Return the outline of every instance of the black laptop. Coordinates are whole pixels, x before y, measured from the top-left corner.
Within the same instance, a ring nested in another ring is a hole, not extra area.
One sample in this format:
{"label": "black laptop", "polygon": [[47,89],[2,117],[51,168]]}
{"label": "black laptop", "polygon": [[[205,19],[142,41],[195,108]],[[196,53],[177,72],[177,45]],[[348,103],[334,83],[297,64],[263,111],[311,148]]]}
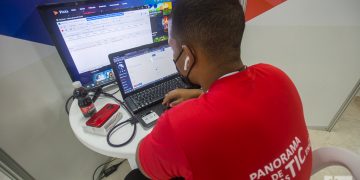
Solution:
{"label": "black laptop", "polygon": [[161,103],[166,93],[177,88],[187,88],[187,85],[182,80],[177,71],[174,63],[172,59],[173,55],[173,52],[170,46],[165,41],[160,43],[155,43],[115,53],[109,55],[110,62],[114,72],[120,91],[125,102],[140,122],[142,126],[148,128],[154,125],[159,117],[166,108]]}

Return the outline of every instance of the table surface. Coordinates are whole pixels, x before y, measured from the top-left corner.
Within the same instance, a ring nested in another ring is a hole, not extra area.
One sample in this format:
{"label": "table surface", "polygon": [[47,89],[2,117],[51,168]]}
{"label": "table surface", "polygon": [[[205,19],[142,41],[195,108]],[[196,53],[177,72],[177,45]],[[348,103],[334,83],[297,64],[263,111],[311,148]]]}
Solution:
{"label": "table surface", "polygon": [[[83,144],[90,149],[96,152],[107,156],[120,158],[125,159],[134,159],[138,143],[143,138],[150,133],[152,129],[145,130],[139,123],[136,124],[137,128],[135,136],[132,141],[128,144],[122,147],[116,148],[112,147],[107,144],[106,136],[102,136],[88,133],[83,130],[83,126],[88,119],[83,116],[80,110],[76,99],[71,106],[69,114],[69,119],[71,127],[75,135],[78,139]],[[126,141],[131,136],[133,129],[132,125],[128,124],[112,134],[111,142],[115,144],[119,144]],[[117,102],[109,98],[104,97],[100,96],[94,104],[98,111],[99,110],[108,103],[113,103],[118,104]],[[129,119],[130,116],[122,106],[120,110],[123,116],[119,123]],[[118,98],[122,100],[120,93],[119,92],[114,95]]]}

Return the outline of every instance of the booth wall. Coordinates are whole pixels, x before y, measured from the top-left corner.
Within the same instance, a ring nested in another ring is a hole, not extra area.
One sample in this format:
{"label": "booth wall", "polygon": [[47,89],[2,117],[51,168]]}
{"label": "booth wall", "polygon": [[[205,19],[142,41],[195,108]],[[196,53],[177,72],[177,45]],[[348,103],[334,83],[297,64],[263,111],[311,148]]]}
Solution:
{"label": "booth wall", "polygon": [[303,102],[307,125],[311,127],[315,127],[324,129],[327,128],[345,101],[360,78],[360,53],[359,49],[360,45],[360,1],[354,0],[346,0],[342,1],[334,0],[288,0],[271,10],[257,17],[246,24],[247,25],[242,46],[242,57],[244,62],[248,64],[255,64],[260,62],[269,63],[279,67],[283,70],[291,77],[298,89],[302,98]]}
{"label": "booth wall", "polygon": [[72,92],[71,81],[65,69],[55,48],[51,46],[41,44],[17,39],[0,35],[0,113],[1,117],[0,124],[0,146],[7,153],[28,172],[36,179],[40,180],[57,179],[61,180],[66,179],[86,180],[91,179],[92,174],[97,165],[107,160],[107,158],[88,149],[79,142],[72,132],[64,106],[66,98],[70,96]]}

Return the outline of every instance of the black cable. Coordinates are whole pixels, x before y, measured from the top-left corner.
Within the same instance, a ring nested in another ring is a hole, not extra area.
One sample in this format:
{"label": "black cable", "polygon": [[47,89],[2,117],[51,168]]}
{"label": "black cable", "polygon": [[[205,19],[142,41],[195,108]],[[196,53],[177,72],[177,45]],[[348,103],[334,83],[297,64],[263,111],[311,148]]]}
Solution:
{"label": "black cable", "polygon": [[68,105],[71,99],[74,100],[74,96],[72,94],[67,100],[65,104],[65,110],[68,115],[69,115],[69,112]]}
{"label": "black cable", "polygon": [[[102,89],[97,89],[94,95],[97,98],[92,98],[96,100],[100,93],[106,97],[112,98],[122,106],[124,107],[126,111],[130,114],[131,118],[130,119],[120,123],[115,126],[108,132],[107,137],[107,143],[112,147],[121,147],[129,143],[135,137],[136,131],[137,129],[136,124],[138,121],[136,117],[133,113],[127,106],[125,103],[115,97],[114,94],[116,94],[119,90],[116,92],[112,94],[107,93],[102,91]],[[126,141],[123,143],[119,144],[115,144],[111,143],[110,138],[113,133],[121,126],[126,124],[129,123],[132,125],[133,125],[133,131],[130,138]],[[72,94],[67,100],[65,105],[65,109],[68,115],[69,115],[68,105],[71,99],[74,100],[74,96]]]}
{"label": "black cable", "polygon": [[114,161],[115,160],[117,159],[112,159],[114,160],[109,161],[98,166],[93,173],[93,180],[95,180],[95,175],[98,169],[103,166]]}
{"label": "black cable", "polygon": [[100,180],[101,180],[106,176],[104,175],[103,175],[98,178]]}
{"label": "black cable", "polygon": [[98,98],[102,92],[102,88],[97,88],[94,92],[94,94],[92,98],[92,101],[95,102]]}
{"label": "black cable", "polygon": [[113,95],[114,95],[120,91],[120,89],[118,89],[118,90],[110,94]]}
{"label": "black cable", "polygon": [[101,178],[107,177],[114,173],[118,168],[125,160],[123,160],[117,164],[111,166],[101,171],[100,175],[100,179],[103,179]]}
{"label": "black cable", "polygon": [[[112,147],[121,147],[127,144],[135,137],[136,131],[137,129],[136,124],[138,121],[136,117],[130,109],[129,111],[129,109],[125,103],[118,99],[113,95],[108,93],[102,92],[103,95],[107,97],[109,97],[113,99],[122,105],[130,115],[131,117],[130,119],[120,123],[115,126],[108,132],[107,137],[107,143]],[[123,143],[119,144],[113,144],[110,140],[111,135],[117,130],[119,129],[117,128],[125,124],[129,123],[133,125],[133,131],[129,139]]]}
{"label": "black cable", "polygon": [[[127,120],[118,124],[108,132],[107,137],[107,144],[108,142],[109,146],[114,147],[121,147],[127,144],[135,137],[136,131],[137,127],[136,129],[136,125],[137,124],[133,123],[132,119],[128,120]],[[133,124],[133,131],[131,136],[128,140],[123,143],[119,144],[113,144],[110,140],[110,138],[114,131],[116,131],[118,127],[128,123]]]}

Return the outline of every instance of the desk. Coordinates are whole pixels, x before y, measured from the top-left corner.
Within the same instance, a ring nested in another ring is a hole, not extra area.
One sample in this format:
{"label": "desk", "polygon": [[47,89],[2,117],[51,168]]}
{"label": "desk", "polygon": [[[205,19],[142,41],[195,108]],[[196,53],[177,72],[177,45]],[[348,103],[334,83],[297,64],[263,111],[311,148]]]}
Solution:
{"label": "desk", "polygon": [[[70,125],[75,135],[81,143],[90,149],[96,152],[107,156],[125,159],[127,159],[132,169],[138,168],[135,159],[135,155],[138,143],[143,138],[150,133],[152,129],[146,130],[138,123],[137,125],[137,130],[134,139],[128,144],[122,147],[116,148],[112,147],[108,145],[106,140],[106,136],[101,136],[88,133],[83,130],[82,126],[88,118],[85,118],[82,114],[79,108],[76,100],[75,99],[71,106],[69,113],[69,117]],[[124,142],[130,137],[133,130],[133,126],[127,125],[120,129],[111,136],[111,141],[116,144]],[[107,103],[117,103],[113,99],[103,97],[99,97],[99,98],[95,103],[95,107],[99,110]],[[123,115],[123,117],[119,123],[129,119],[129,115],[123,107],[121,107],[120,110]],[[120,93],[118,92],[114,96],[122,100]]]}

